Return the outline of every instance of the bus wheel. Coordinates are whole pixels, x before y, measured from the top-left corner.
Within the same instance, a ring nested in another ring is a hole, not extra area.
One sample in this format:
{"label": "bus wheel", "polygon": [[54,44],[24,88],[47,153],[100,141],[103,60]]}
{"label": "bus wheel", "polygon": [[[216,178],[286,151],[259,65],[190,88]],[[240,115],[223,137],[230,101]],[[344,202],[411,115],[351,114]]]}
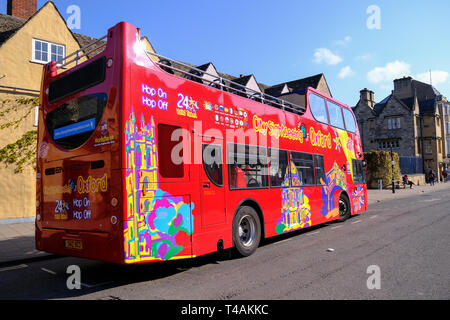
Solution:
{"label": "bus wheel", "polygon": [[351,214],[351,210],[349,200],[347,196],[345,194],[341,193],[339,200],[339,215],[340,217],[338,221],[342,222],[347,220],[350,216]]}
{"label": "bus wheel", "polygon": [[234,246],[236,250],[239,255],[244,257],[249,256],[255,252],[259,245],[261,237],[261,225],[259,217],[255,210],[251,207],[247,206],[244,206],[239,209],[234,218],[233,223],[233,240]]}

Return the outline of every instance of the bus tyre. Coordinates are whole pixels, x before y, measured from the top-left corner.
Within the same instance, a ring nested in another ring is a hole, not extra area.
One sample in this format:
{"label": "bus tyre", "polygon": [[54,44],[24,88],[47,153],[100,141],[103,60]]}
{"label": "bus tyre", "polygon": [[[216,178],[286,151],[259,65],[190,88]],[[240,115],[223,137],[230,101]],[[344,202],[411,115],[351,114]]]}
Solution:
{"label": "bus tyre", "polygon": [[351,215],[351,211],[349,199],[346,194],[341,193],[339,200],[339,219],[338,221],[342,222],[347,220],[350,216]]}
{"label": "bus tyre", "polygon": [[259,217],[255,210],[251,207],[247,206],[242,206],[244,207],[240,207],[233,220],[233,242],[235,249],[239,255],[245,257],[249,256],[255,252],[259,245],[261,237],[261,225]]}

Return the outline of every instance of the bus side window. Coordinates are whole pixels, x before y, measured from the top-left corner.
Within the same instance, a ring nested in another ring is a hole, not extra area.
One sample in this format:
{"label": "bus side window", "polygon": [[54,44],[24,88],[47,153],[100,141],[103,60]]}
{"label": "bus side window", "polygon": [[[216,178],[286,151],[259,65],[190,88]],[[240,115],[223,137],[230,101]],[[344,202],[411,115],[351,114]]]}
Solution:
{"label": "bus side window", "polygon": [[206,173],[211,182],[220,187],[224,186],[223,185],[222,159],[222,150],[221,146],[217,145],[209,144],[203,144],[203,166]]}
{"label": "bus side window", "polygon": [[296,170],[296,172],[291,172],[292,184],[294,186],[303,186],[307,185],[311,186],[315,185],[314,180],[314,171],[313,156],[312,154],[296,152],[291,152],[290,155],[291,162],[293,162]]}
{"label": "bus side window", "polygon": [[228,144],[228,157],[229,175],[230,189],[245,189],[266,188],[268,185],[268,180],[267,159],[266,148],[246,145]]}
{"label": "bus side window", "polygon": [[353,167],[353,171],[354,183],[357,184],[364,184],[365,182],[365,174],[364,170],[363,161],[353,159],[352,161]]}
{"label": "bus side window", "polygon": [[314,155],[315,171],[316,185],[320,186],[321,185],[325,185],[326,183],[325,173],[324,164],[324,156],[322,155]]}
{"label": "bus side window", "polygon": [[347,109],[343,108],[343,111],[345,123],[347,131],[354,133],[356,132],[356,126],[355,119],[351,111]]}
{"label": "bus side window", "polygon": [[[159,159],[158,164],[159,168],[158,169],[160,175],[165,178],[183,178],[184,176],[183,149],[178,146],[182,143],[183,136],[181,134],[177,134],[176,130],[182,130],[182,128],[175,126],[163,124],[158,124],[158,155]],[[172,135],[181,137],[179,141],[172,141]],[[173,157],[172,152],[180,148],[179,152],[174,152],[175,157]]]}
{"label": "bus side window", "polygon": [[327,112],[325,104],[325,99],[315,94],[311,93],[309,95],[309,106],[314,117],[317,121],[327,124],[329,123],[328,118]]}
{"label": "bus side window", "polygon": [[289,174],[289,167],[288,152],[284,150],[273,149],[269,149],[269,157],[270,163],[269,167],[270,181],[271,187],[290,187]]}
{"label": "bus side window", "polygon": [[330,124],[335,127],[342,129],[346,129],[344,127],[344,122],[342,114],[342,111],[340,106],[334,103],[327,99],[327,103],[330,120]]}

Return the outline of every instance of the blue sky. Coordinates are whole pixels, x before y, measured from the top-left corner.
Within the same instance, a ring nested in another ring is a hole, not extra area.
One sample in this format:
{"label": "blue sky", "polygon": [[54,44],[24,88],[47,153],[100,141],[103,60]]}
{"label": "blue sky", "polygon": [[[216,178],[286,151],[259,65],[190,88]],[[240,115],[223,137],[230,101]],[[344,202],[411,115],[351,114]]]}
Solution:
{"label": "blue sky", "polygon": [[[299,0],[243,0],[211,1],[203,0],[179,1],[171,0],[159,1],[131,0],[127,1],[85,0],[54,0],[63,17],[68,18],[67,8],[71,5],[77,5],[81,11],[81,29],[72,31],[96,37],[106,34],[107,29],[119,21],[127,21],[141,28],[159,54],[198,65],[212,61],[220,72],[236,75],[253,73],[258,81],[270,85],[297,79],[323,72],[335,98],[351,106],[357,104],[360,90],[366,87],[374,91],[376,102],[380,101],[392,91],[394,78],[409,76],[428,83],[431,69],[433,84],[445,97],[450,98],[450,33],[449,23],[450,1],[446,0],[422,1],[414,0],[385,1],[381,0],[326,0],[307,1]],[[38,7],[42,6],[46,1],[38,0]],[[2,6],[1,13],[6,12],[6,5]]]}

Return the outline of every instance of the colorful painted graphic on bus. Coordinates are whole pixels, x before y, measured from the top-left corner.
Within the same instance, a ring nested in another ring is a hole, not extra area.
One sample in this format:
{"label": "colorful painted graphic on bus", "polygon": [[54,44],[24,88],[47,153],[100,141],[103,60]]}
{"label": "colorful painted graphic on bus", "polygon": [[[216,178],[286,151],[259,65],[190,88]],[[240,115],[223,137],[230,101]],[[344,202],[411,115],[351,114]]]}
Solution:
{"label": "colorful painted graphic on bus", "polygon": [[300,186],[301,182],[295,165],[292,161],[290,164],[290,169],[286,167],[286,172],[285,179],[282,186],[288,186],[285,188],[281,189],[282,203],[282,210],[281,208],[282,217],[276,222],[276,233],[281,234],[292,231],[306,228],[312,225],[311,222],[311,209],[308,196],[304,192],[303,188],[289,188],[289,181],[292,181],[294,186]]}
{"label": "colorful painted graphic on bus", "polygon": [[360,212],[363,208],[365,203],[364,191],[362,187],[359,184],[355,189],[352,194],[352,199],[354,211],[356,213]]}
{"label": "colorful painted graphic on bus", "polygon": [[127,205],[127,218],[124,224],[124,242],[125,262],[130,263],[140,261],[165,260],[190,257],[177,256],[183,249],[182,245],[177,242],[177,237],[181,232],[191,236],[193,232],[193,216],[191,212],[194,208],[194,203],[185,203],[182,197],[173,196],[159,188],[158,175],[158,160],[155,133],[155,124],[152,116],[148,125],[142,115],[141,120],[141,126],[138,128],[133,110],[125,127],[126,141],[127,168],[126,175]]}
{"label": "colorful painted graphic on bus", "polygon": [[339,216],[339,207],[335,204],[342,191],[346,191],[346,177],[345,173],[339,167],[335,161],[332,169],[327,172],[325,177],[326,181],[322,182],[322,195],[323,205],[321,210],[321,214],[328,219]]}

